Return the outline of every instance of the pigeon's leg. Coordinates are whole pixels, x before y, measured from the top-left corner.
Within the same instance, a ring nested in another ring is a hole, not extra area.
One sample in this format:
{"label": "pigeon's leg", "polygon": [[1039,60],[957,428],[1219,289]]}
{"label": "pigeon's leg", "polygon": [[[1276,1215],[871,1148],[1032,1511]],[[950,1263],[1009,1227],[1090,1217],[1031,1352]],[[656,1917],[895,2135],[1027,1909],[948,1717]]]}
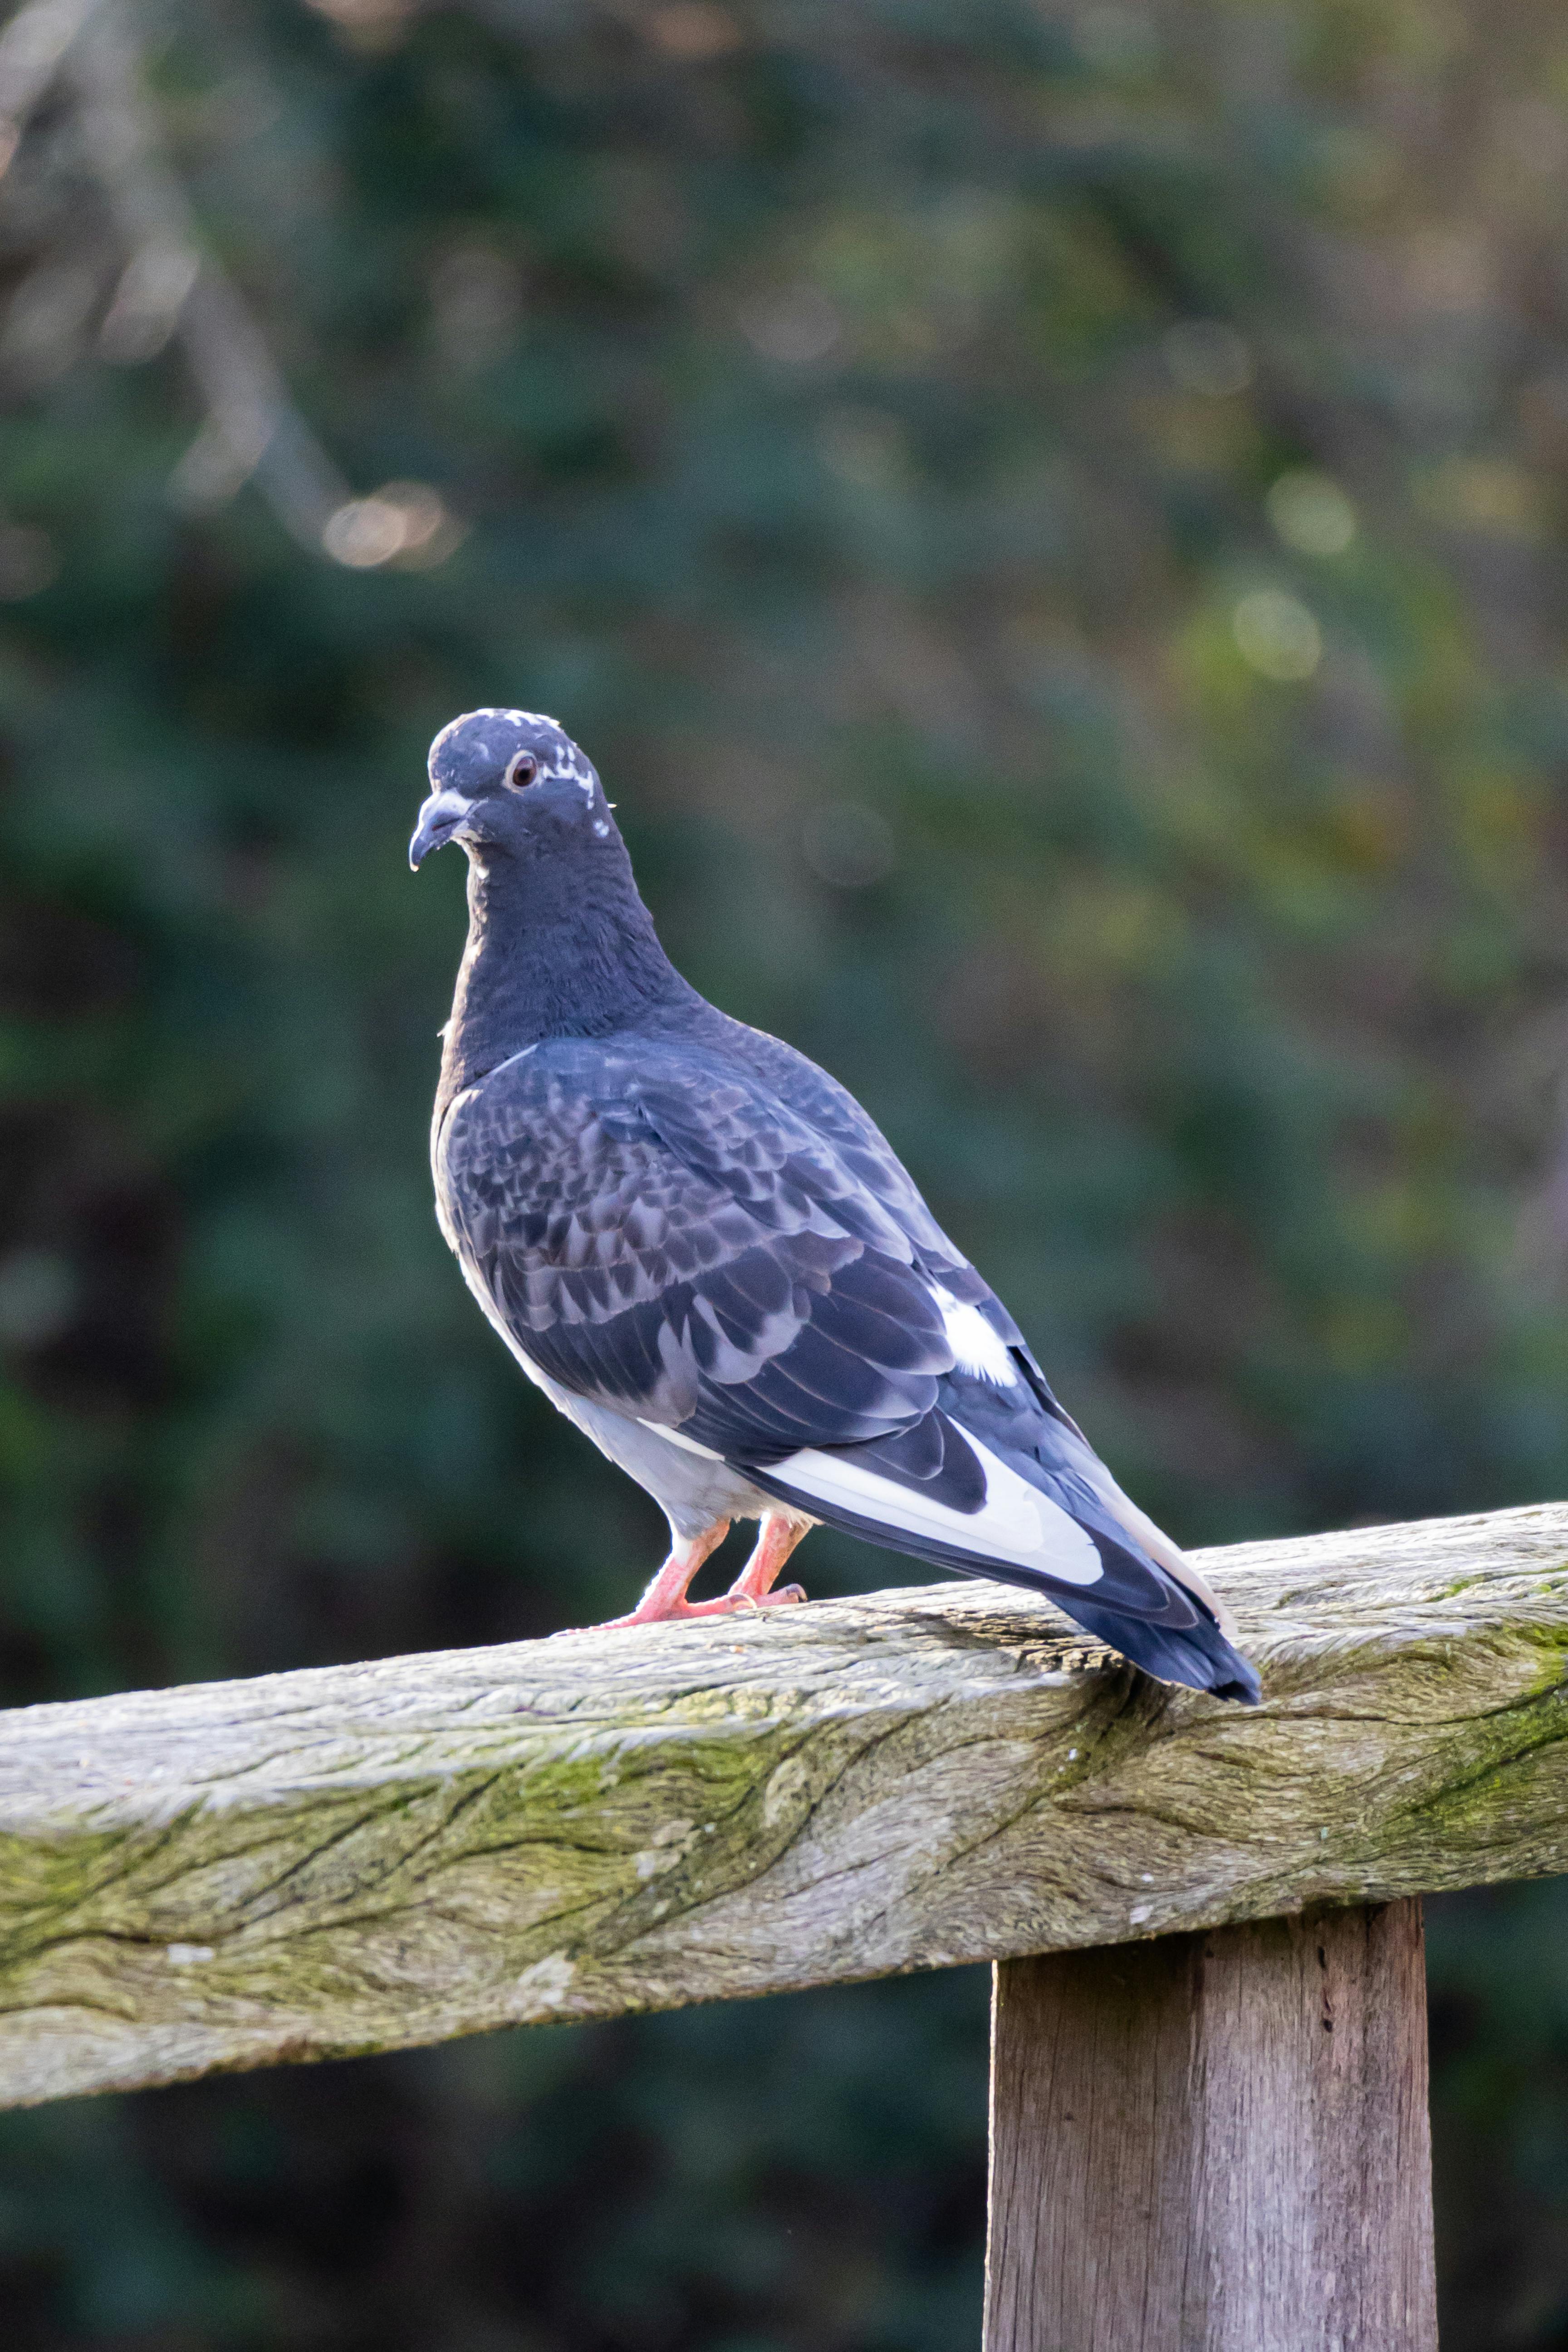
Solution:
{"label": "pigeon's leg", "polygon": [[689,1585],[706,1559],[729,1534],[731,1522],[721,1517],[697,1538],[676,1539],[666,1560],[632,1612],[606,1622],[601,1630],[727,1612],[734,1604],[727,1595],[708,1602],[689,1603],[685,1597]]}
{"label": "pigeon's leg", "polygon": [[774,1591],[774,1581],[793,1551],[810,1528],[810,1525],[771,1512],[763,1518],[758,1543],[726,1599],[733,1605],[775,1606],[805,1600],[804,1589],[795,1583]]}

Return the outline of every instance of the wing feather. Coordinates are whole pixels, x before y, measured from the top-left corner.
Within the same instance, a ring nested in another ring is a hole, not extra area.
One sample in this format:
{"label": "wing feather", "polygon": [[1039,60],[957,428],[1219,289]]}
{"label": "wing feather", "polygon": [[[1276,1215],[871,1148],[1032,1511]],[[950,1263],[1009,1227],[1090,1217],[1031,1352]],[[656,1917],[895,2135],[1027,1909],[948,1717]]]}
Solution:
{"label": "wing feather", "polygon": [[942,1315],[898,1214],[845,1164],[836,1146],[760,1083],[700,1054],[657,1047],[634,1055],[591,1040],[557,1040],[519,1057],[454,1104],[437,1143],[437,1174],[444,1220],[480,1293],[523,1355],[572,1392],[676,1428],[731,1458],[769,1458],[808,1443],[850,1444],[900,1430],[931,1411],[937,1381],[954,1362]]}
{"label": "wing feather", "polygon": [[550,1040],[505,1065],[452,1104],[434,1143],[439,1215],[475,1290],[523,1359],[574,1396],[605,1404],[726,1462],[794,1507],[918,1556],[1050,1591],[1087,1625],[1104,1627],[1156,1671],[1256,1697],[1257,1677],[1226,1644],[1226,1614],[1173,1544],[1127,1499],[1059,1404],[1009,1313],[942,1232],[894,1154],[850,1097],[777,1042],[721,1024],[729,1053],[682,1041]]}

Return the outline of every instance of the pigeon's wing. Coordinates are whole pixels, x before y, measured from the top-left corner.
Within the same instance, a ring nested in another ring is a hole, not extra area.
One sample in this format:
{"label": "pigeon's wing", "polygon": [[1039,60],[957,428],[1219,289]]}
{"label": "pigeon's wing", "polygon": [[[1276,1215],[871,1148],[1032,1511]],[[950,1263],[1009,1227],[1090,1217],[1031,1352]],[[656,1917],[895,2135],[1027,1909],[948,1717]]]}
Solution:
{"label": "pigeon's wing", "polygon": [[746,1069],[718,1055],[652,1041],[630,1048],[588,1040],[555,1040],[527,1050],[454,1103],[436,1143],[442,1219],[481,1303],[527,1362],[572,1394],[612,1407],[738,1468],[796,1509],[935,1560],[1050,1591],[1087,1624],[1130,1615],[1156,1672],[1167,1670],[1147,1643],[1214,1629],[1225,1675],[1237,1664],[1217,1631],[1217,1605],[1189,1571],[1155,1563],[1148,1537],[1176,1553],[1125,1499],[1053,1399],[1005,1310],[963,1261],[933,1266],[924,1234],[910,1235],[899,1192]]}
{"label": "pigeon's wing", "polygon": [[896,1216],[821,1135],[752,1076],[710,1056],[655,1044],[631,1050],[590,1040],[554,1040],[523,1053],[453,1104],[436,1146],[437,1190],[447,1227],[482,1301],[528,1360],[571,1392],[642,1418],[738,1464],[782,1459],[805,1444],[851,1444],[904,1429],[931,1412],[937,1378],[955,1362],[939,1298],[914,1265],[914,1248]]}
{"label": "pigeon's wing", "polygon": [[986,1286],[940,1225],[893,1148],[857,1098],[837,1080],[788,1043],[723,1016],[717,1016],[734,1056],[745,1060],[772,1094],[831,1146],[841,1166],[884,1205],[909,1238],[919,1263],[934,1271],[950,1271],[978,1296]]}

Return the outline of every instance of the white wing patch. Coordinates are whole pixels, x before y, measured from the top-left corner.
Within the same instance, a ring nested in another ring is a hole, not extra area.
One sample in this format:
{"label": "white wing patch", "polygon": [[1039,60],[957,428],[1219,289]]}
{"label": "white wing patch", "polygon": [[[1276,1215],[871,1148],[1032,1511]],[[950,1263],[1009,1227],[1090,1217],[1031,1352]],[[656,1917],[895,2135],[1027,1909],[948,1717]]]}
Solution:
{"label": "white wing patch", "polygon": [[1088,1586],[1099,1581],[1105,1571],[1090,1536],[1060,1508],[965,1431],[986,1477],[987,1500],[977,1513],[962,1513],[913,1488],[888,1478],[862,1465],[807,1447],[776,1465],[770,1475],[805,1496],[874,1520],[892,1532],[900,1530],[984,1559],[1005,1559],[1072,1585]]}
{"label": "white wing patch", "polygon": [[681,1449],[711,1461],[720,1462],[724,1458],[712,1449],[689,1437],[675,1426],[637,1416],[640,1425]]}
{"label": "white wing patch", "polygon": [[955,1355],[957,1369],[998,1386],[1016,1386],[1018,1377],[1006,1342],[994,1331],[975,1305],[961,1302],[940,1285],[931,1284],[932,1294],[942,1313],[948,1340]]}

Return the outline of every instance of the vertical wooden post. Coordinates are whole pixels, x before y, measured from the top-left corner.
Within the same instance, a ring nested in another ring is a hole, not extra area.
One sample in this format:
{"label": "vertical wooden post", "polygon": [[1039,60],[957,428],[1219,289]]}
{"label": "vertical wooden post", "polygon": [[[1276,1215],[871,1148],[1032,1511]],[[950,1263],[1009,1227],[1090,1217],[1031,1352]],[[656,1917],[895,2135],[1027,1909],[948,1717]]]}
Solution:
{"label": "vertical wooden post", "polygon": [[1413,1899],[1000,1964],[995,1970],[985,2352],[1436,2352],[1424,1948],[1420,1902]]}

